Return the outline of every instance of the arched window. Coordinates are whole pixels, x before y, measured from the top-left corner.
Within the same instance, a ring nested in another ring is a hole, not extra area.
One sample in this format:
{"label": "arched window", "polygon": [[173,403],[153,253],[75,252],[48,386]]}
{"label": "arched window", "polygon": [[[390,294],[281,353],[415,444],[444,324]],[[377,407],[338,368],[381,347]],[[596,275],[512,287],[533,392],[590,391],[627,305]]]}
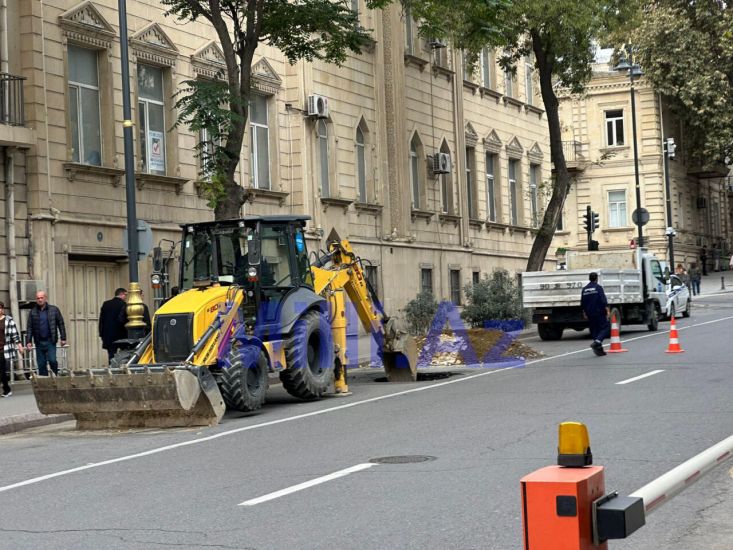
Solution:
{"label": "arched window", "polygon": [[365,141],[364,133],[360,127],[357,127],[355,141],[356,165],[356,176],[359,202],[367,203],[368,201],[366,170]]}
{"label": "arched window", "polygon": [[423,206],[421,203],[420,182],[419,177],[419,153],[420,145],[418,136],[415,134],[412,139],[410,145],[409,161],[410,181],[411,190],[412,208],[419,210]]}
{"label": "arched window", "polygon": [[321,196],[325,198],[330,197],[329,174],[329,161],[328,128],[325,120],[321,119],[317,123],[316,127],[319,164],[319,177]]}

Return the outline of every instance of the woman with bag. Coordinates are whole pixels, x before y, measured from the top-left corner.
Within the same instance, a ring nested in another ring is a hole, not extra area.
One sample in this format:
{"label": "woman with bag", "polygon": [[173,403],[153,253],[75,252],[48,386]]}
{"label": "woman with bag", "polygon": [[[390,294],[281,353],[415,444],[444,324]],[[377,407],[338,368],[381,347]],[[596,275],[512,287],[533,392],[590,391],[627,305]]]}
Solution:
{"label": "woman with bag", "polygon": [[13,394],[9,383],[10,379],[10,370],[18,356],[18,353],[23,354],[23,349],[17,327],[12,317],[5,314],[4,302],[0,302],[0,341],[2,345],[3,352],[0,356],[0,376],[2,384],[2,398],[9,397]]}

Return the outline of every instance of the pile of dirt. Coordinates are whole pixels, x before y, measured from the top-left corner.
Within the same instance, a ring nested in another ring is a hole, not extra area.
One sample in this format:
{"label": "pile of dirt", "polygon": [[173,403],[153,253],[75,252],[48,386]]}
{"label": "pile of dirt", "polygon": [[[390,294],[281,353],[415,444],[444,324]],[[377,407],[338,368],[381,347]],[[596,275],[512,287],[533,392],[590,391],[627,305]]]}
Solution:
{"label": "pile of dirt", "polygon": [[[473,328],[462,331],[445,331],[435,340],[429,342],[425,336],[416,338],[420,359],[418,367],[435,366],[451,366],[468,364],[472,365],[504,362],[509,359],[526,360],[542,357],[542,353],[535,350],[517,340],[518,333],[507,333],[500,330],[477,328]],[[427,346],[427,351],[422,351]]]}

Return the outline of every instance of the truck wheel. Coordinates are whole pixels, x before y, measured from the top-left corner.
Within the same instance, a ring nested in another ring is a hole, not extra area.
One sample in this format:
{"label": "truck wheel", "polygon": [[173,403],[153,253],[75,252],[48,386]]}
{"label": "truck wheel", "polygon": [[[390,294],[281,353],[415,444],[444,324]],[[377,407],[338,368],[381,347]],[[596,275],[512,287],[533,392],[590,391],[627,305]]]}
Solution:
{"label": "truck wheel", "polygon": [[545,341],[550,341],[561,340],[564,328],[564,327],[555,325],[548,323],[542,323],[538,325],[538,333],[541,339]]}
{"label": "truck wheel", "polygon": [[691,301],[688,297],[688,299],[686,303],[686,307],[682,314],[684,318],[689,318],[691,314]]}
{"label": "truck wheel", "polygon": [[222,396],[227,409],[235,410],[243,412],[250,412],[261,408],[265,401],[268,381],[268,359],[263,350],[256,346],[244,345],[236,339],[231,347],[229,354],[230,367],[222,370],[219,385]]}
{"label": "truck wheel", "polygon": [[280,378],[287,392],[296,397],[309,400],[320,398],[332,382],[333,376],[335,355],[330,323],[326,315],[317,311],[309,311],[300,319],[296,322],[291,333],[285,340],[286,369],[280,372]]}
{"label": "truck wheel", "polygon": [[650,331],[657,331],[659,322],[659,313],[657,308],[655,304],[651,304],[647,307],[649,308],[648,317],[648,322],[647,326]]}

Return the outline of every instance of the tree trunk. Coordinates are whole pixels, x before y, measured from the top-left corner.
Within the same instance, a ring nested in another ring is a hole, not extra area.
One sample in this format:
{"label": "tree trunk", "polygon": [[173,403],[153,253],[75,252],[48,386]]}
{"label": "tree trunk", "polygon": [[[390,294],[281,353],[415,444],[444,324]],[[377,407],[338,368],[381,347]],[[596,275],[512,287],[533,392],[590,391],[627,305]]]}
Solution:
{"label": "tree trunk", "polygon": [[558,109],[559,103],[554,91],[552,79],[553,61],[553,54],[546,51],[547,47],[538,31],[531,30],[533,48],[537,61],[540,80],[540,86],[547,119],[550,138],[551,160],[554,166],[554,181],[552,187],[552,194],[546,209],[541,226],[533,243],[527,265],[526,271],[538,271],[542,269],[548,250],[551,245],[571,182],[564,155]]}

